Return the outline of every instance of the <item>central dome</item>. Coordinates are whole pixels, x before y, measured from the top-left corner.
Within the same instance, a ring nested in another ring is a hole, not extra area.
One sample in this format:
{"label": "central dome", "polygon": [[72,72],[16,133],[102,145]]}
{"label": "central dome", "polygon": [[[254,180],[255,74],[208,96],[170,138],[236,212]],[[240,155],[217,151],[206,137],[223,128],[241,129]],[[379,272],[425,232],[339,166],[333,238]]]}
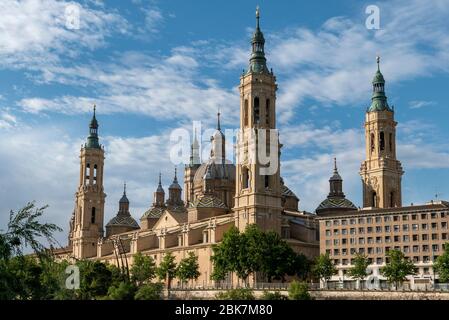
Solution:
{"label": "central dome", "polygon": [[194,176],[194,182],[195,184],[199,183],[203,183],[206,172],[210,173],[210,179],[222,179],[231,180],[235,181],[236,171],[235,165],[228,161],[225,163],[218,163],[211,158],[208,162],[204,163],[199,167]]}

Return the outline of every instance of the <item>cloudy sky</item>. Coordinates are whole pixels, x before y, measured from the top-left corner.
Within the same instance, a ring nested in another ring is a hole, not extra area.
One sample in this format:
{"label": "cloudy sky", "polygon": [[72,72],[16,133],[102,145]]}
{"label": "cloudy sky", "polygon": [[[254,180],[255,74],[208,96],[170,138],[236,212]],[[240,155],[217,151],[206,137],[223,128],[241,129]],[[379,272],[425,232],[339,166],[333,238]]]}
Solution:
{"label": "cloudy sky", "polygon": [[[235,128],[239,114],[238,82],[241,71],[247,67],[250,49],[249,42],[255,23],[254,13],[257,3],[261,8],[261,26],[265,35],[268,64],[275,71],[279,87],[277,101],[278,124],[283,148],[281,173],[290,187],[301,198],[300,209],[312,211],[327,194],[333,156],[337,156],[347,196],[357,205],[361,206],[361,184],[358,170],[364,157],[363,124],[365,111],[370,102],[372,78],[376,69],[375,56],[380,55],[388,99],[395,107],[398,124],[398,156],[406,172],[403,181],[403,204],[426,202],[437,197],[449,199],[449,131],[447,111],[449,70],[449,2],[444,0],[414,1],[302,1],[230,0],[112,1],[0,0],[0,225],[4,229],[9,210],[21,208],[27,201],[36,200],[38,205],[48,204],[46,219],[66,229],[57,238],[65,244],[67,226],[74,204],[74,194],[78,184],[79,150],[87,135],[92,106],[96,102],[102,144],[106,149],[105,188],[107,195],[106,222],[116,213],[123,183],[127,182],[132,214],[137,220],[150,204],[160,169],[165,187],[171,182],[175,164],[170,162],[170,133],[178,127],[190,128],[193,121],[202,121],[203,128],[214,126],[217,108],[221,109],[223,126],[229,129]],[[366,29],[366,7],[374,4],[380,8],[380,30]],[[78,5],[79,27],[70,19],[70,6]]]}

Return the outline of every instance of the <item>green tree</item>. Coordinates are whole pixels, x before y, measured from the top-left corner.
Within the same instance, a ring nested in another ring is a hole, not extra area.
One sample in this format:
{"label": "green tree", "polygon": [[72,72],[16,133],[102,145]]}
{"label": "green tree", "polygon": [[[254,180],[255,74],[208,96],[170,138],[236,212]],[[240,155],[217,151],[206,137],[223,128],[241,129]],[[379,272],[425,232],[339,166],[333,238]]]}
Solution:
{"label": "green tree", "polygon": [[141,286],[141,285],[150,281],[155,277],[156,273],[156,266],[154,261],[151,256],[144,256],[140,253],[135,254],[133,258],[134,259],[132,267],[130,271],[132,276],[131,275],[132,280],[136,283],[137,286]]}
{"label": "green tree", "polygon": [[97,299],[107,295],[109,287],[113,284],[112,280],[112,273],[106,264],[98,261],[81,260],[76,263],[79,267],[80,273],[80,282],[79,297],[84,300]]}
{"label": "green tree", "polygon": [[413,262],[406,258],[402,251],[396,250],[391,250],[386,254],[389,260],[383,268],[381,268],[381,274],[386,277],[389,283],[394,283],[396,290],[399,284],[401,284],[406,280],[406,276],[416,274],[416,268],[413,263]]}
{"label": "green tree", "polygon": [[45,245],[40,242],[41,238],[45,239],[49,245],[53,245],[58,243],[52,234],[57,231],[61,231],[63,230],[54,224],[48,223],[41,223],[39,221],[48,205],[37,209],[34,202],[31,202],[17,212],[10,210],[9,220],[6,232],[0,234],[0,259],[8,259],[13,255],[23,255],[23,248],[30,247],[39,257],[47,252]]}
{"label": "green tree", "polygon": [[212,249],[214,254],[211,257],[214,266],[212,276],[210,277],[214,280],[224,280],[227,273],[231,272],[235,272],[238,268],[239,262],[239,253],[241,250],[241,239],[239,230],[233,225],[229,230],[224,233],[223,238],[220,244],[213,245]]}
{"label": "green tree", "polygon": [[159,266],[156,270],[157,277],[161,280],[165,280],[167,284],[167,285],[168,290],[171,286],[171,282],[172,280],[176,275],[176,265],[175,258],[170,252],[165,254]]}
{"label": "green tree", "polygon": [[127,281],[126,281],[119,283],[118,286],[113,286],[109,287],[107,299],[114,300],[134,300],[134,297],[137,289],[134,283]]}
{"label": "green tree", "polygon": [[439,281],[444,283],[445,282],[449,282],[449,243],[444,244],[444,253],[436,259],[436,261],[434,265],[435,271],[438,273],[439,277]]}
{"label": "green tree", "polygon": [[369,265],[368,257],[366,255],[359,253],[357,253],[354,258],[354,266],[348,271],[348,275],[353,278],[359,281],[363,281],[367,276],[368,275],[367,270],[367,268]]}
{"label": "green tree", "polygon": [[185,258],[181,260],[176,270],[176,274],[179,279],[184,283],[190,280],[197,279],[200,275],[199,269],[198,258],[193,252],[189,252],[188,257]]}
{"label": "green tree", "polygon": [[308,287],[306,283],[301,283],[294,280],[290,284],[288,292],[290,300],[311,300],[311,297],[309,292],[308,291]]}
{"label": "green tree", "polygon": [[320,279],[322,279],[325,283],[325,284],[327,288],[327,283],[328,281],[337,271],[335,267],[330,258],[328,253],[324,254],[322,254],[318,256],[315,260],[312,270],[312,273]]}
{"label": "green tree", "polygon": [[149,283],[140,287],[136,293],[134,299],[137,300],[162,300],[163,284],[161,283]]}
{"label": "green tree", "polygon": [[298,277],[298,278],[302,280],[306,280],[310,276],[312,263],[311,262],[304,254],[300,253],[296,254],[293,267],[294,272]]}

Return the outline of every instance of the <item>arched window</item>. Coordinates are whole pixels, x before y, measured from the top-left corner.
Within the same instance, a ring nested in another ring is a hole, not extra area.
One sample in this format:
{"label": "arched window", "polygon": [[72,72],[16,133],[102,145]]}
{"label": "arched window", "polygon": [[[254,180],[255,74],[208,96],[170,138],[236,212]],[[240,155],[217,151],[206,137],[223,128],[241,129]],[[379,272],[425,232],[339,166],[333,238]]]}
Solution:
{"label": "arched window", "polygon": [[260,107],[259,98],[257,97],[255,98],[254,99],[254,122],[255,124],[259,124],[260,120]]}
{"label": "arched window", "polygon": [[374,133],[371,133],[370,140],[370,144],[371,152],[374,152],[375,148],[375,146]]}
{"label": "arched window", "polygon": [[377,194],[378,193],[374,192],[372,194],[372,201],[373,207],[376,207],[374,208],[378,207],[377,200]]}
{"label": "arched window", "polygon": [[91,212],[91,223],[95,223],[96,219],[96,208],[94,207],[92,207]]}
{"label": "arched window", "polygon": [[244,189],[249,188],[249,172],[248,168],[244,167],[243,170],[243,176],[242,174],[243,182],[243,187]]}
{"label": "arched window", "polygon": [[385,135],[383,131],[381,132],[380,133],[380,149],[381,151],[385,150]]}
{"label": "arched window", "polygon": [[269,126],[270,124],[270,99],[266,99],[266,109],[265,113],[266,119],[266,125]]}
{"label": "arched window", "polygon": [[389,148],[390,152],[393,152],[393,135],[391,132],[389,135]]}
{"label": "arched window", "polygon": [[245,99],[244,106],[244,126],[247,127],[248,125],[248,101],[249,100]]}
{"label": "arched window", "polygon": [[96,184],[97,182],[97,166],[95,163],[94,167],[93,178],[93,183]]}
{"label": "arched window", "polygon": [[270,186],[270,182],[269,175],[265,175],[264,177],[265,183],[264,181],[265,188],[268,188]]}
{"label": "arched window", "polygon": [[85,184],[88,184],[89,183],[90,175],[90,165],[91,164],[87,163],[85,171]]}

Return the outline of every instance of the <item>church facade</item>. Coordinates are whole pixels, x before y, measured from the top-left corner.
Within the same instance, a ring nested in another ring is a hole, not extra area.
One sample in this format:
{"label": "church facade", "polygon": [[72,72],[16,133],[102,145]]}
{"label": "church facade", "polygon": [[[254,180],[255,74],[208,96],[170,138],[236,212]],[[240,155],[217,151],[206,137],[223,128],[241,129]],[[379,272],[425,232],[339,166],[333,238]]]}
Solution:
{"label": "church facade", "polygon": [[[200,164],[200,152],[196,134],[194,134],[189,164],[185,165],[183,189],[179,183],[176,170],[166,198],[160,175],[158,186],[154,193],[152,206],[140,217],[140,224],[130,215],[125,185],[116,216],[104,225],[104,211],[105,199],[103,170],[105,165],[104,149],[100,144],[95,108],[87,141],[80,151],[80,173],[74,211],[71,218],[68,246],[57,253],[61,258],[92,259],[122,266],[132,266],[133,255],[138,252],[152,257],[158,265],[166,253],[171,252],[178,262],[192,252],[198,257],[200,276],[195,285],[209,285],[214,282],[209,278],[213,270],[211,259],[213,245],[221,241],[225,232],[235,225],[242,232],[248,224],[257,224],[263,231],[274,230],[297,252],[301,252],[311,259],[319,254],[318,224],[314,214],[298,210],[299,198],[285,185],[281,176],[280,165],[281,146],[276,135],[276,78],[272,70],[268,69],[264,50],[265,40],[259,24],[259,11],[256,17],[256,28],[251,41],[252,51],[248,69],[240,76],[240,127],[237,144],[239,160],[234,163],[226,158],[226,138],[221,128],[219,113],[215,132],[211,138],[211,152],[208,160]],[[268,149],[276,164],[273,171],[267,174],[267,163],[261,163],[258,158],[259,148]],[[261,142],[257,132],[267,132],[265,141]],[[277,147],[273,151],[271,144]]]}

